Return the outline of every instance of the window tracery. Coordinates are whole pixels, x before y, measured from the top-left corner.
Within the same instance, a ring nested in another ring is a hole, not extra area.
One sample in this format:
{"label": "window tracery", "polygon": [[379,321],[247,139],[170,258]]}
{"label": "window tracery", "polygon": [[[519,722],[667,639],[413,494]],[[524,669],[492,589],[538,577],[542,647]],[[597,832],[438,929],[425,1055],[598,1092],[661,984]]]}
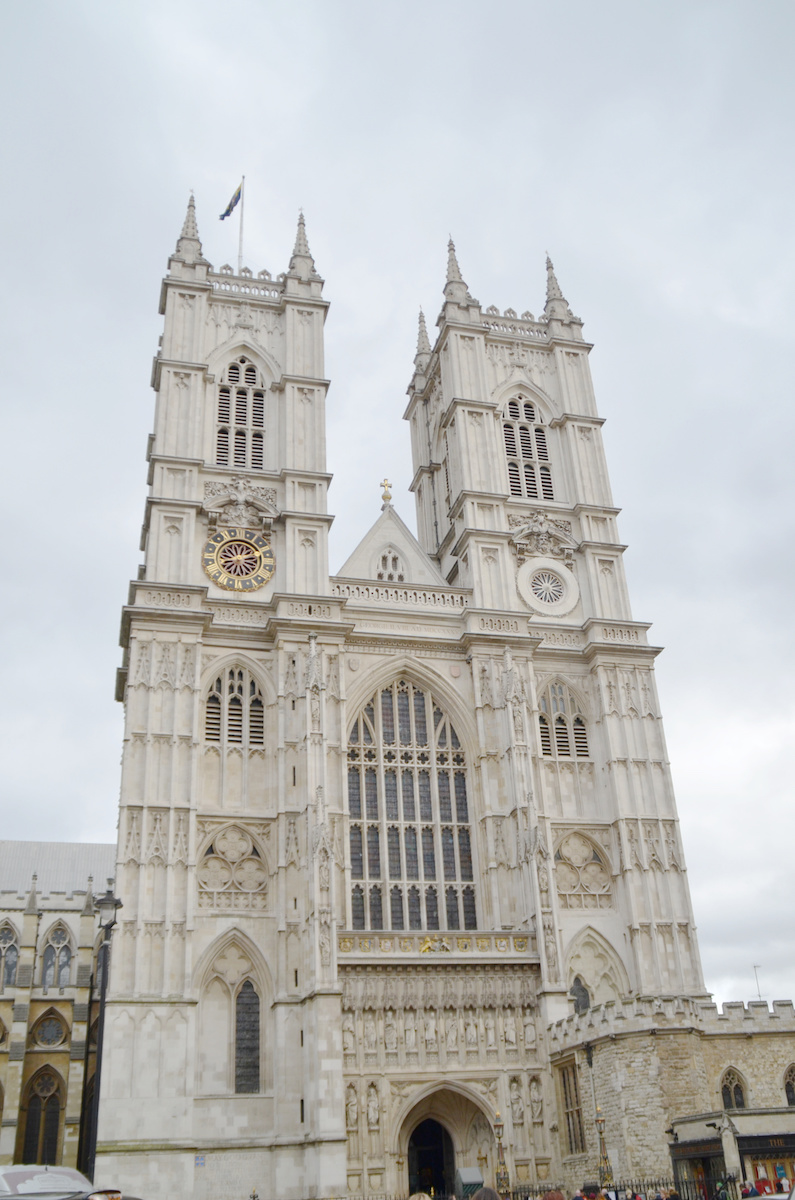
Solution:
{"label": "window tracery", "polygon": [[42,959],[42,986],[45,990],[51,987],[57,987],[61,989],[69,986],[71,978],[72,949],[69,943],[69,935],[64,926],[59,923],[50,931],[45,944]]}
{"label": "window tracery", "polygon": [[565,684],[559,682],[548,685],[539,698],[539,733],[542,756],[555,758],[588,758],[589,752],[587,726],[576,697]]}
{"label": "window tracery", "polygon": [[476,929],[477,917],[465,755],[454,727],[431,694],[402,679],[377,692],[360,712],[350,731],[348,757],[349,850],[352,881],[351,916],[353,929]]}
{"label": "window tracery", "polygon": [[25,1127],[21,1162],[53,1165],[57,1162],[60,1133],[62,1104],[60,1081],[55,1072],[48,1068],[43,1068],[30,1083],[27,1096]]}
{"label": "window tracery", "polygon": [[786,1101],[787,1105],[791,1107],[795,1107],[795,1063],[786,1070],[784,1078],[784,1082]]}
{"label": "window tracery", "polygon": [[16,982],[16,975],[19,956],[18,938],[15,929],[6,921],[0,928],[0,992],[6,987],[13,987]]}
{"label": "window tracery", "polygon": [[261,690],[258,683],[248,671],[239,667],[231,667],[216,678],[206,699],[205,712],[205,741],[232,745],[260,746],[264,744],[264,704]]}
{"label": "window tracery", "polygon": [[724,1072],[721,1083],[721,1094],[723,1106],[725,1110],[738,1109],[746,1108],[744,1083],[736,1069],[730,1068]]}
{"label": "window tracery", "polygon": [[237,825],[231,825],[218,832],[204,850],[197,872],[200,908],[262,911],[268,907],[268,869],[252,837]]}
{"label": "window tracery", "polygon": [[547,433],[536,405],[520,395],[508,401],[503,420],[503,434],[508,470],[510,495],[528,499],[555,500],[547,439]]}
{"label": "window tracery", "polygon": [[376,578],[380,581],[404,583],[406,579],[406,568],[401,555],[392,547],[388,546],[379,553],[376,566]]}
{"label": "window tracery", "polygon": [[263,470],[264,465],[264,427],[265,395],[263,381],[255,365],[242,356],[227,366],[218,389],[215,459],[217,465]]}
{"label": "window tracery", "polygon": [[592,909],[613,907],[611,875],[602,850],[597,849],[591,841],[582,834],[575,832],[565,837],[555,853],[555,874],[558,893],[562,908]]}

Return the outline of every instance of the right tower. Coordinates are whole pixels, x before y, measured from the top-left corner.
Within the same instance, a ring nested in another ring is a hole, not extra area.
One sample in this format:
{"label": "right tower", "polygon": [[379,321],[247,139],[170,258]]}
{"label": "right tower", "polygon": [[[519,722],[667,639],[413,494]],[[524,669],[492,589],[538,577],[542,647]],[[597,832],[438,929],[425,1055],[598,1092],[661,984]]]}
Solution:
{"label": "right tower", "polygon": [[[553,1022],[590,1006],[629,997],[706,997],[653,670],[657,650],[647,642],[648,625],[632,620],[610,487],[581,321],[573,315],[547,258],[547,296],[543,315],[481,308],[464,283],[451,240],[438,336],[432,348],[422,314],[407,416],[411,430],[419,540],[451,586],[471,590],[472,617],[467,640],[481,733],[483,788],[493,808],[509,815],[494,825],[489,869],[502,913],[535,913],[546,1019]],[[492,669],[495,643],[504,657],[500,679]],[[509,897],[520,864],[524,896]],[[500,708],[511,710],[506,746]]]}

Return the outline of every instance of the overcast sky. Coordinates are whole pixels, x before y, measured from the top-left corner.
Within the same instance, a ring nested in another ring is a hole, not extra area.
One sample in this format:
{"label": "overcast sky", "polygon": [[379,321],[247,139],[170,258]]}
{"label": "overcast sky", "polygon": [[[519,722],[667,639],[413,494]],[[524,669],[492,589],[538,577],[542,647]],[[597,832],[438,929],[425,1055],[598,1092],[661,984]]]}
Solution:
{"label": "overcast sky", "polygon": [[793,533],[793,40],[795,9],[790,2],[524,3],[304,0],[300,3],[179,1],[6,3],[0,5],[2,147],[2,344],[5,552],[2,622],[4,648],[2,837],[114,840],[122,709],[112,701],[120,610],[137,567],[153,397],[148,380],[160,330],[157,293],[193,188],[205,254],[216,266],[237,261],[237,222],[217,220],[244,172],[247,182],[245,262],[253,269],[286,270],[300,205],[331,309],[326,328],[333,571],[339,567],[380,511],[379,480],[387,473],[399,513],[414,527],[408,430],[402,420],[421,304],[432,322],[441,304],[448,234],[453,233],[464,278],[482,304],[538,312],[543,306],[547,249],[571,307],[584,321],[609,458],[635,618],[652,621],[661,696],[707,983],[718,999],[756,998],[755,962],[763,999],[795,996],[792,625]]}

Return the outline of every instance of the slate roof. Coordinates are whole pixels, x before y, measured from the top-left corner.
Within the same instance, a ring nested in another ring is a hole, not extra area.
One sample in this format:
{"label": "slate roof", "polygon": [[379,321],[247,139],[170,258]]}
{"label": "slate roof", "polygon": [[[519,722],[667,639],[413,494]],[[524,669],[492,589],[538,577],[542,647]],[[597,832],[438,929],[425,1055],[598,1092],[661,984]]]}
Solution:
{"label": "slate roof", "polygon": [[57,893],[85,892],[89,875],[93,876],[93,892],[104,891],[107,877],[115,876],[116,844],[106,844],[0,840],[0,893],[13,892],[20,896],[26,896],[30,890],[32,874],[37,874],[37,894],[41,896]]}

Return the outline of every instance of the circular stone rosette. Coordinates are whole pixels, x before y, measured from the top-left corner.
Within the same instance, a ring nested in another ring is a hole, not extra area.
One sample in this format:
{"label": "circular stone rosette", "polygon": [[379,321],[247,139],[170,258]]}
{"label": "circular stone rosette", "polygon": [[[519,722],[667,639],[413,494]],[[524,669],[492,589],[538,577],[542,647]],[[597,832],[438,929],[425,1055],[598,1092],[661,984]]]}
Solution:
{"label": "circular stone rosette", "polygon": [[517,588],[521,597],[530,608],[539,615],[560,616],[569,613],[579,601],[579,588],[574,574],[557,559],[537,557],[526,561],[520,568],[517,575]]}
{"label": "circular stone rosette", "polygon": [[257,590],[270,580],[275,570],[275,556],[271,546],[265,537],[255,531],[236,527],[225,527],[217,530],[205,544],[202,554],[202,564],[207,575],[218,586],[226,590],[243,592]]}

